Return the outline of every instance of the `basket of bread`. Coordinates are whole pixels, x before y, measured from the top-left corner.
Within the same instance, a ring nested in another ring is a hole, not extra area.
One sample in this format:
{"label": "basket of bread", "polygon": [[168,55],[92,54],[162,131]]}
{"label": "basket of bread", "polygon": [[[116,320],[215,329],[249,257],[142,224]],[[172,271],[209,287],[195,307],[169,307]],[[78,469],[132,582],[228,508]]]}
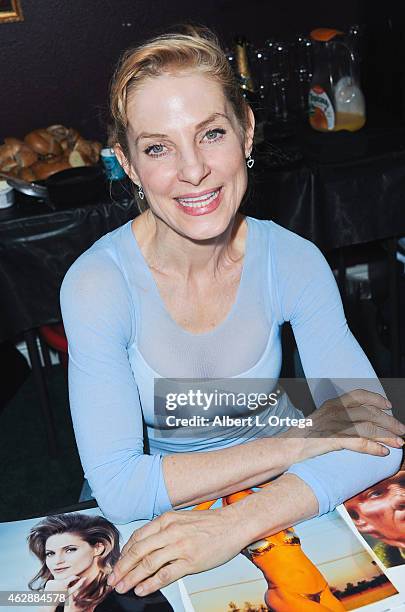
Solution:
{"label": "basket of bread", "polygon": [[[98,197],[105,185],[103,172],[99,164],[101,143],[83,138],[76,129],[66,127],[62,125],[52,125],[48,127],[31,131],[22,139],[7,136],[0,148],[0,172],[10,177],[10,179],[16,178],[32,183],[38,183],[47,187],[50,201],[55,204],[69,204],[73,205]],[[63,201],[59,201],[61,196]]]}

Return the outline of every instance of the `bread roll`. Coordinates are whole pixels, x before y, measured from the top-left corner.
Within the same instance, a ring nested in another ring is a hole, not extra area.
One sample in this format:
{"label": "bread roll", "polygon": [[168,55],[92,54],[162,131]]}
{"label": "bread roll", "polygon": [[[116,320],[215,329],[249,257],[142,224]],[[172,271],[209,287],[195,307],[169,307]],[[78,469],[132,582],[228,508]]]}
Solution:
{"label": "bread roll", "polygon": [[57,156],[62,154],[63,150],[60,144],[52,134],[45,129],[38,129],[31,132],[25,136],[25,140],[26,144],[32,148],[36,152],[44,156]]}
{"label": "bread roll", "polygon": [[19,139],[12,137],[5,137],[4,139],[4,143],[12,150],[12,154],[16,154],[14,153],[19,150],[22,146],[27,146],[25,142]]}
{"label": "bread roll", "polygon": [[25,167],[30,166],[38,160],[38,154],[34,152],[31,148],[27,146],[23,146],[21,149],[16,152],[15,157],[16,161],[20,167]]}
{"label": "bread roll", "polygon": [[68,135],[68,140],[71,147],[72,148],[73,148],[76,142],[80,137],[80,135],[78,131],[74,128],[69,128]]}
{"label": "bread roll", "polygon": [[7,150],[18,166],[21,167],[29,166],[38,160],[38,154],[33,151],[25,142],[15,138],[11,137],[5,137],[5,144],[8,148]]}
{"label": "bread roll", "polygon": [[80,137],[76,142],[73,150],[78,152],[91,160],[92,160],[93,156],[93,149],[90,141],[88,141]]}
{"label": "bread roll", "polygon": [[55,124],[43,129],[37,129],[27,134],[23,140],[12,137],[5,138],[5,144],[0,146],[0,170],[28,181],[42,180],[60,171],[73,167],[92,165],[98,162],[102,145],[95,141],[88,141],[80,136],[78,130],[59,124]]}
{"label": "bread roll", "polygon": [[25,181],[32,182],[38,180],[38,178],[35,173],[32,166],[28,167],[24,167],[19,169],[18,177]]}
{"label": "bread roll", "polygon": [[64,153],[69,152],[71,149],[71,145],[69,140],[67,139],[69,138],[62,139],[64,140],[59,141],[61,146]]}
{"label": "bread roll", "polygon": [[16,139],[18,138],[5,138],[3,147],[7,147],[8,148],[3,150],[8,152],[7,153],[8,157],[14,157],[14,156],[20,147],[24,144],[26,144],[21,140]]}
{"label": "bread roll", "polygon": [[65,126],[59,124],[55,124],[48,127],[46,129],[59,143],[68,137],[69,129]]}
{"label": "bread roll", "polygon": [[53,161],[49,162],[45,161],[38,161],[29,168],[34,172],[36,180],[43,180],[56,173],[70,168],[72,167],[69,162],[65,159],[60,159],[57,161]]}
{"label": "bread roll", "polygon": [[11,161],[15,163],[16,165],[16,163],[13,156],[13,148],[9,145],[5,144],[0,146],[0,168],[3,169],[5,165]]}

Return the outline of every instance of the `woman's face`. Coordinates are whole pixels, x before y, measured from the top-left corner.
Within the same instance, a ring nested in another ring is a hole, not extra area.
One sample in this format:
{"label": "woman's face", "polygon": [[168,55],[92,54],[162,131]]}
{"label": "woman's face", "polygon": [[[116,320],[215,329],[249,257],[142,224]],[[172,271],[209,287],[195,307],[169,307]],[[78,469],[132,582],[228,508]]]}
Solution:
{"label": "woman's face", "polygon": [[94,546],[89,544],[77,535],[70,533],[64,533],[51,536],[47,539],[45,551],[46,557],[46,564],[55,579],[62,579],[74,575],[81,576],[94,567],[97,563],[97,559],[100,554],[101,543]]}
{"label": "woman's face", "polygon": [[143,187],[148,203],[153,213],[179,234],[195,240],[202,240],[216,237],[225,231],[238,209],[247,187],[247,174],[245,158],[250,153],[253,134],[253,115],[251,114],[252,127],[245,138],[219,84],[203,74],[197,73],[174,73],[148,79],[129,98],[128,106],[130,163],[128,170],[132,180]]}

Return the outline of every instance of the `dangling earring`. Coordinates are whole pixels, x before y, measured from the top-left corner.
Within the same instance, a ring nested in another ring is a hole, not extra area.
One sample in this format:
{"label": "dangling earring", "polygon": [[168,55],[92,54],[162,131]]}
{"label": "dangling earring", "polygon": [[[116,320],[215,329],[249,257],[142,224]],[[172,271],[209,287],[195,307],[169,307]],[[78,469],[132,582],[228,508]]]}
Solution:
{"label": "dangling earring", "polygon": [[139,184],[138,189],[138,195],[141,200],[143,200],[145,196],[144,195],[143,189],[141,184],[140,186]]}
{"label": "dangling earring", "polygon": [[250,153],[249,156],[247,160],[246,159],[246,164],[249,169],[251,169],[253,166],[255,162],[254,157],[253,159]]}

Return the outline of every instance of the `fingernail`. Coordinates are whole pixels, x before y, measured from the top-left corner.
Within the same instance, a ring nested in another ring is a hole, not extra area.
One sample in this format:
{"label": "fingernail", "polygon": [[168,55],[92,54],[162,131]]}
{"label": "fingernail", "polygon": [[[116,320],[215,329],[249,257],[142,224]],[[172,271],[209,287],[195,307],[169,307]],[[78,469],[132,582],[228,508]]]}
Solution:
{"label": "fingernail", "polygon": [[386,402],[386,406],[389,408],[392,408],[392,403],[387,399],[384,401]]}
{"label": "fingernail", "polygon": [[113,572],[111,573],[110,573],[107,580],[107,584],[110,586],[111,586],[115,579],[115,576]]}
{"label": "fingernail", "polygon": [[137,586],[135,589],[135,594],[137,595],[141,595],[144,591],[144,587],[142,586]]}
{"label": "fingernail", "polygon": [[402,438],[398,437],[396,439],[397,444],[401,446],[405,445],[404,444],[404,440]]}
{"label": "fingernail", "polygon": [[388,448],[384,447],[382,450],[382,454],[385,455],[391,454],[390,453],[390,452]]}
{"label": "fingernail", "polygon": [[121,581],[116,585],[115,590],[119,593],[125,592],[124,591],[124,582]]}

